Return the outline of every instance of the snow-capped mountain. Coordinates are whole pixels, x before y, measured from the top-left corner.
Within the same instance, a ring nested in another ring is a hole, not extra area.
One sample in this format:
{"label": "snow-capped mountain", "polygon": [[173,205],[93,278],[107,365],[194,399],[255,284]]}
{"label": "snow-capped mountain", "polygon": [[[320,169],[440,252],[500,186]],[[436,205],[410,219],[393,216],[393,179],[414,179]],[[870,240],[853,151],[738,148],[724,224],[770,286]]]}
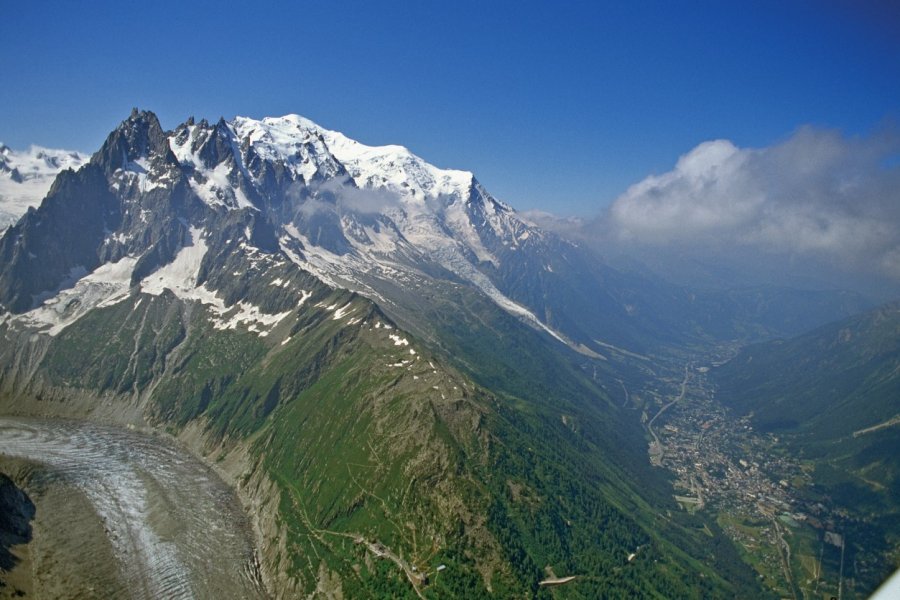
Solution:
{"label": "snow-capped mountain", "polygon": [[[401,297],[435,279],[458,282],[481,292],[502,308],[562,341],[570,340],[511,293],[502,272],[514,252],[535,254],[546,251],[547,243],[563,244],[519,217],[513,209],[492,197],[469,172],[436,168],[400,146],[369,147],[296,115],[256,120],[241,117],[213,124],[190,120],[167,133],[152,113],[135,111],[108,139],[86,168],[58,179],[42,209],[10,230],[0,247],[7,266],[0,277],[3,305],[15,312],[30,311],[81,279],[96,280],[98,270],[112,273],[128,287],[180,259],[182,248],[194,248],[194,287],[201,284],[196,276],[204,255],[196,249],[212,245],[212,238],[238,246],[245,252],[263,252],[273,260],[288,259],[331,285],[352,289],[402,313]],[[54,219],[63,230],[84,219],[69,240],[40,240],[38,223]],[[68,186],[87,187],[66,203],[91,202],[73,216],[62,204]],[[27,267],[36,274],[12,286],[10,273]],[[174,291],[188,292],[183,279],[168,286]],[[549,262],[538,266],[550,274],[554,270]],[[237,222],[241,224],[228,240],[226,234]]]}
{"label": "snow-capped mountain", "polygon": [[327,281],[390,302],[385,286],[395,286],[398,280],[421,282],[436,265],[482,291],[500,307],[557,336],[526,307],[504,294],[486,271],[501,267],[496,245],[515,250],[530,237],[540,238],[544,234],[520,219],[513,209],[492,197],[470,172],[436,168],[401,146],[369,147],[296,115],[258,121],[239,117],[230,125],[241,150],[241,157],[257,190],[268,190],[267,168],[282,168],[290,179],[285,198],[268,198],[270,205],[286,200],[287,209],[279,235],[280,247],[299,264]]}
{"label": "snow-capped mountain", "polygon": [[68,168],[77,169],[89,160],[89,156],[78,152],[32,146],[26,151],[16,151],[0,142],[0,232],[20,218],[30,207],[36,207],[46,195],[54,179],[60,171]]}
{"label": "snow-capped mountain", "polygon": [[[733,336],[734,301],[705,298],[654,279],[613,270],[585,249],[539,227],[487,192],[471,172],[437,168],[400,146],[367,146],[296,115],[258,120],[241,117],[212,124],[191,119],[170,131],[163,130],[155,114],[134,110],[81,169],[60,172],[39,209],[26,214],[0,238],[0,306],[22,321],[57,332],[93,307],[123,297],[137,286],[151,293],[169,292],[214,307],[226,321],[235,302],[245,302],[248,326],[263,334],[268,314],[284,313],[289,300],[272,301],[259,291],[248,305],[249,279],[290,264],[335,287],[346,288],[374,300],[393,319],[421,337],[435,338],[428,312],[463,303],[451,328],[464,328],[475,296],[557,342],[591,358],[632,356],[674,339],[703,334]],[[72,153],[62,157],[34,152],[46,165],[75,166],[83,157]],[[1,163],[25,182],[24,161]],[[250,274],[226,267],[239,259],[253,266]]]}

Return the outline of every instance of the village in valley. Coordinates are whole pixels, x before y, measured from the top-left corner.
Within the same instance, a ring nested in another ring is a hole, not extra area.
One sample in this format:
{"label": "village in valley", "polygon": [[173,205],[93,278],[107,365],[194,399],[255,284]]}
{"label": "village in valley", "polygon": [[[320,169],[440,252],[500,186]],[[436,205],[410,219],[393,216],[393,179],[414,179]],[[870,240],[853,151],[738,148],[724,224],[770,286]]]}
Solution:
{"label": "village in valley", "polygon": [[776,434],[756,432],[748,416],[737,417],[719,402],[708,376],[710,369],[723,360],[721,356],[711,360],[690,362],[664,380],[671,384],[659,390],[646,390],[641,418],[650,436],[649,457],[652,464],[669,470],[673,475],[673,497],[682,509],[691,513],[703,511],[733,540],[745,561],[751,564],[765,585],[785,598],[852,598],[858,580],[871,566],[856,558],[850,559],[852,540],[848,540],[848,525],[852,520],[847,511],[807,492],[814,482],[811,466],[790,456],[781,446],[783,442]]}

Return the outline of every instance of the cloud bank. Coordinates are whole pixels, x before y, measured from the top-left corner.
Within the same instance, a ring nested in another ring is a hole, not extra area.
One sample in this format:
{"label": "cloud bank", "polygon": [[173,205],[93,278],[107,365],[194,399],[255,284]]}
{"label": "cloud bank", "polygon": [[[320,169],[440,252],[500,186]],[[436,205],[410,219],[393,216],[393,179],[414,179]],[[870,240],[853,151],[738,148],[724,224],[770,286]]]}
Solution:
{"label": "cloud bank", "polygon": [[704,142],[680,158],[671,172],[648,177],[628,189],[596,224],[602,237],[628,247],[667,248],[698,256],[716,257],[726,263],[731,256],[755,254],[766,260],[808,261],[847,272],[862,270],[900,282],[900,136],[896,130],[884,131],[862,138],[848,138],[835,131],[804,127],[782,143],[762,149],[739,148],[726,139]]}

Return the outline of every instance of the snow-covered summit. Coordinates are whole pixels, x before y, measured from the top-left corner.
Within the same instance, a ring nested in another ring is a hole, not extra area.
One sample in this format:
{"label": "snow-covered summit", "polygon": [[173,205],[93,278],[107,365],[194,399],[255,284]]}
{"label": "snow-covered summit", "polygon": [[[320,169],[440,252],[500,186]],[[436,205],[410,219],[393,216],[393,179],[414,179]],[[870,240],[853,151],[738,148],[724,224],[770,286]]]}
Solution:
{"label": "snow-covered summit", "polygon": [[24,151],[16,151],[0,142],[0,232],[13,223],[32,206],[37,206],[46,194],[57,174],[67,168],[77,169],[90,159],[89,155],[69,150],[51,149],[33,145]]}
{"label": "snow-covered summit", "polygon": [[323,168],[332,175],[335,169],[330,163],[335,160],[342,165],[359,188],[382,189],[394,192],[405,198],[410,197],[420,200],[456,194],[466,194],[473,184],[474,178],[472,172],[435,167],[400,145],[369,146],[349,138],[340,132],[329,130],[299,115],[292,114],[281,117],[268,117],[258,120],[238,116],[232,123],[236,134],[242,140],[246,140],[259,156],[267,160],[280,161],[309,181],[311,174]]}
{"label": "snow-covered summit", "polygon": [[[167,267],[182,248],[188,227],[205,230],[210,247],[228,245],[240,253],[263,251],[280,255],[333,286],[347,288],[377,300],[402,304],[411,290],[436,285],[440,278],[473,288],[510,313],[559,338],[544,321],[546,312],[520,280],[520,265],[540,274],[553,272],[546,261],[555,242],[507,205],[493,198],[469,171],[437,168],[401,145],[368,146],[296,114],[258,119],[242,117],[212,123],[191,118],[167,132],[152,112],[135,110],[109,136],[101,149],[91,158],[94,193],[101,201],[91,223],[97,224],[99,253],[86,248],[80,263],[68,256],[57,265],[60,276],[83,264],[88,272],[106,262],[128,258],[136,260],[131,283]],[[87,157],[74,154],[47,162],[60,168]],[[59,282],[49,276],[34,284],[34,292],[41,293]],[[25,292],[15,292],[18,304],[29,304]]]}

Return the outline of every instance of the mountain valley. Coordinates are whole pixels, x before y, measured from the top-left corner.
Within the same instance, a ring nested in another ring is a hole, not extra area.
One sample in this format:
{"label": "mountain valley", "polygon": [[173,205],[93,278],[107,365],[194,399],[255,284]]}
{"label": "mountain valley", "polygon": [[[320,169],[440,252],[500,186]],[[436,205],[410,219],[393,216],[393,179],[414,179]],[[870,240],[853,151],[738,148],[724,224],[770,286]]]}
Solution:
{"label": "mountain valley", "polygon": [[[134,110],[89,160],[75,153],[50,165],[59,171],[38,207],[0,193],[0,210],[18,218],[0,236],[0,415],[44,419],[68,419],[160,435],[204,462],[235,491],[251,522],[262,584],[271,597],[536,597],[597,598],[813,597],[823,589],[863,598],[897,562],[896,476],[896,308],[892,304],[863,314],[872,302],[852,292],[776,288],[688,289],[643,272],[613,269],[587,246],[548,231],[492,196],[471,173],[436,168],[400,146],[368,147],[301,117],[185,122],[166,132],[152,112]],[[781,511],[761,513],[756,503],[735,500],[751,478],[741,459],[760,473],[753,492],[774,506],[821,503],[833,526],[803,529],[804,544],[825,546],[839,524],[882,533],[877,546],[853,550],[862,564],[852,586],[834,585],[832,555],[821,588],[795,584]],[[752,521],[788,549],[786,573],[764,542],[741,543]],[[795,493],[769,481],[793,478],[810,490]],[[712,479],[730,481],[730,491],[713,500]],[[679,455],[674,448],[699,450],[718,430],[716,448]],[[866,501],[854,508],[845,499],[861,490]]]}

